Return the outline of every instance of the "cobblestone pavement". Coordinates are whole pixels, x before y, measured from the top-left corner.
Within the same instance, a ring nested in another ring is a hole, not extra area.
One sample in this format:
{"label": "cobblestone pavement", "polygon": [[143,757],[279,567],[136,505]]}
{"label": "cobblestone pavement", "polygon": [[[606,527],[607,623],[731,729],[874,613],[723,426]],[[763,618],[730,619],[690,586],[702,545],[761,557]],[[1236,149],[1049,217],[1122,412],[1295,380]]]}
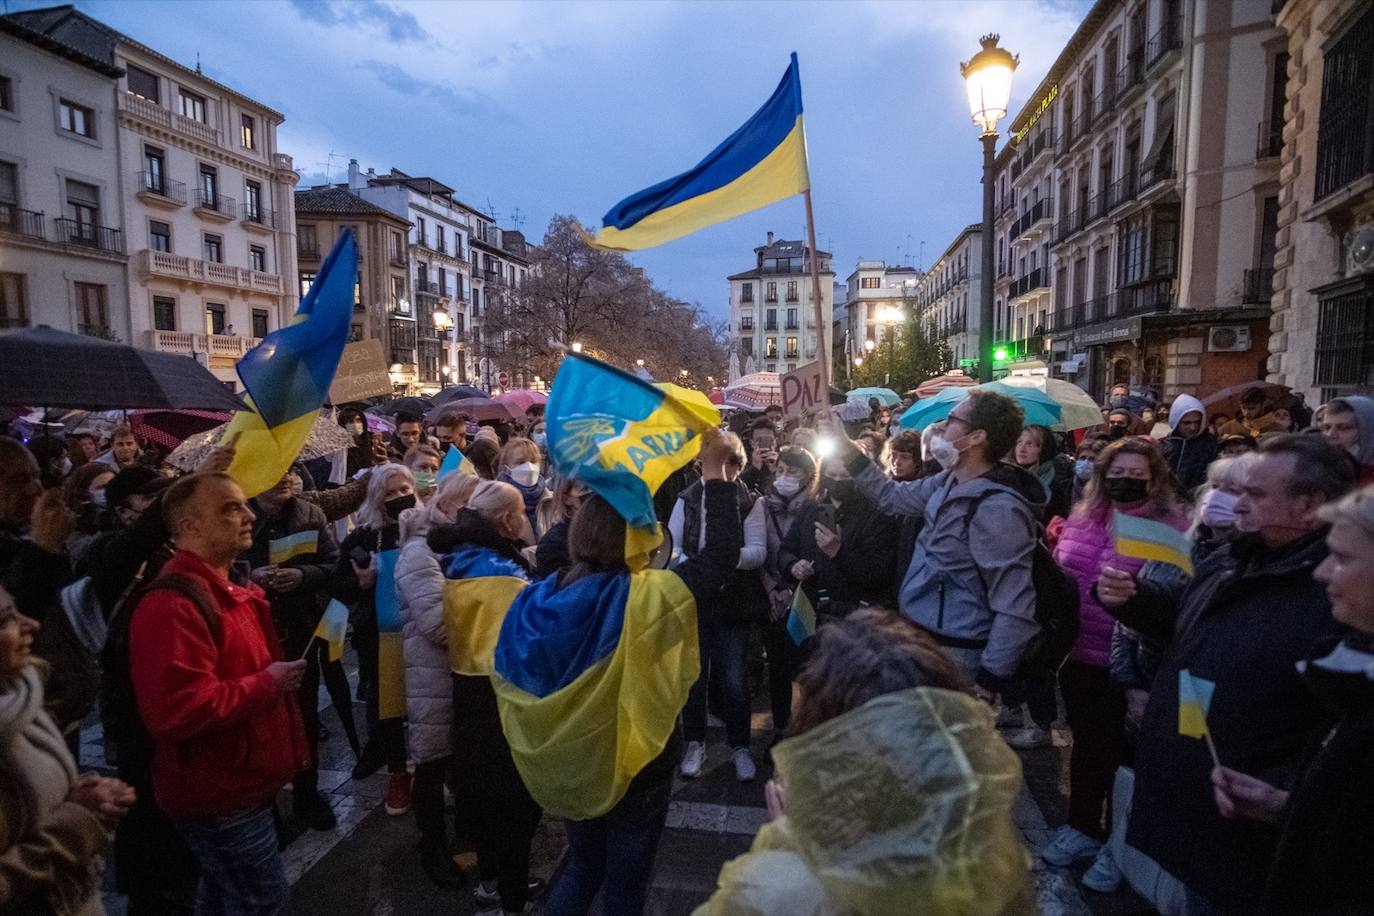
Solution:
{"label": "cobblestone pavement", "polygon": [[[330,799],[339,823],[330,833],[302,831],[293,823],[288,791],[278,800],[289,841],[284,854],[297,914],[324,913],[364,916],[433,913],[466,916],[474,911],[471,893],[437,888],[420,871],[414,816],[389,817],[381,806],[387,779],[385,772],[360,780],[351,779],[352,755],[335,714],[322,696],[322,716],[330,735],[321,746],[320,790]],[[746,851],[765,814],[762,786],[772,771],[763,752],[770,734],[770,715],[763,711],[754,715],[754,747],[760,770],[755,781],[743,785],[736,780],[721,730],[712,719],[706,762],[700,779],[677,782],[656,864],[647,911],[652,916],[686,916],[711,894],[721,864]],[[1054,747],[1022,753],[1027,785],[1014,810],[1015,821],[1031,851],[1047,844],[1066,813],[1068,733],[1056,731]],[[1084,890],[1078,882],[1086,865],[1069,870],[1049,868],[1036,858],[1034,875],[1040,911],[1047,916],[1131,916],[1153,912],[1128,890],[1107,896]],[[560,823],[546,818],[536,836],[531,865],[535,876],[550,880],[557,869],[565,843]],[[83,762],[89,767],[102,761],[99,726],[83,733]],[[111,916],[124,916],[123,900],[111,892],[106,902]],[[466,868],[475,864],[470,853],[459,860]],[[363,729],[362,706],[354,713]]]}

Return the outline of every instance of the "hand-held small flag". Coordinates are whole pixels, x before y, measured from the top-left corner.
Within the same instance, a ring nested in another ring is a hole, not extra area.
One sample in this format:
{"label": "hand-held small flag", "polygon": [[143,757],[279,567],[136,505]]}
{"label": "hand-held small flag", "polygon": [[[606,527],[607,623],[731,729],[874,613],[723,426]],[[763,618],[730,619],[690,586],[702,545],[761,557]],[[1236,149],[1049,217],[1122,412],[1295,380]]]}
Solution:
{"label": "hand-held small flag", "polygon": [[470,476],[476,473],[469,462],[467,462],[461,452],[454,446],[450,444],[445,454],[437,473],[436,480],[441,481],[450,474],[457,473],[461,476]]}
{"label": "hand-held small flag", "polygon": [[311,638],[311,644],[316,638],[325,640],[329,647],[329,661],[339,661],[343,654],[348,618],[348,608],[337,600],[330,600]]}
{"label": "hand-held small flag", "polygon": [[1192,675],[1189,669],[1179,669],[1179,735],[1204,738],[1216,766],[1221,767],[1219,759],[1207,722],[1207,716],[1216,684],[1212,681]]}
{"label": "hand-held small flag", "polygon": [[814,636],[817,628],[815,611],[803,588],[799,585],[794,592],[789,612],[786,628],[794,643],[799,646],[803,644],[807,638]]}
{"label": "hand-held small flag", "polygon": [[1176,566],[1191,576],[1194,572],[1191,557],[1191,545],[1185,534],[1164,523],[1144,518],[1127,515],[1117,511],[1113,517],[1114,544],[1116,552],[1121,556],[1157,561]]}

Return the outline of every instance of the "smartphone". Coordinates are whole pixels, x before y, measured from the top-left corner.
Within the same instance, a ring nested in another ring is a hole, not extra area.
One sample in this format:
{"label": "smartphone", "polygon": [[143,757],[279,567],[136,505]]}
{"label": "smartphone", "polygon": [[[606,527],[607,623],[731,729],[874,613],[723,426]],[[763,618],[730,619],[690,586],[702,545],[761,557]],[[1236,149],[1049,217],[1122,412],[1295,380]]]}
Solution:
{"label": "smartphone", "polygon": [[820,502],[818,506],[817,521],[828,529],[833,532],[837,532],[838,528],[835,516],[835,508],[830,502]]}
{"label": "smartphone", "polygon": [[350,559],[356,564],[361,567],[365,567],[371,565],[371,556],[369,552],[360,547],[355,546],[350,552]]}

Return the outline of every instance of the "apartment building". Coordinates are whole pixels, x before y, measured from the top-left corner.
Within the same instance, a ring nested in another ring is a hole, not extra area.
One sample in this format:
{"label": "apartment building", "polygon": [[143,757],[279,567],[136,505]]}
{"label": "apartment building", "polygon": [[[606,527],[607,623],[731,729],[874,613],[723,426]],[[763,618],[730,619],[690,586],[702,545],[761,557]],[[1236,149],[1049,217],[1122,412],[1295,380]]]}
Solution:
{"label": "apartment building", "polygon": [[1268,304],[1275,246],[1278,176],[1274,123],[1275,99],[1283,97],[1286,68],[1283,36],[1273,24],[1268,0],[1097,0],[1025,107],[1009,122],[1012,152],[998,158],[1006,166],[997,183],[1000,241],[1002,338],[1020,359],[1042,353],[1055,375],[1071,379],[1098,397],[1119,382],[1148,386],[1165,395],[1187,392],[1201,394],[1263,376],[1268,340]]}
{"label": "apartment building", "polygon": [[498,387],[533,387],[537,379],[526,376],[521,353],[508,351],[506,336],[490,326],[487,317],[492,310],[501,308],[523,286],[530,267],[530,248],[521,231],[500,228],[490,215],[474,212],[472,224],[473,301],[471,311],[473,327],[473,347],[474,359],[469,368],[477,384],[488,390]]}
{"label": "apartment building", "polygon": [[[842,288],[843,302],[836,305],[836,322],[845,356],[848,360],[860,359],[881,344],[888,333],[896,333],[896,328],[911,315],[917,284],[924,273],[913,266],[887,265],[883,260],[860,260]],[[845,321],[838,320],[842,312]]]}
{"label": "apartment building", "polygon": [[62,330],[124,340],[130,340],[127,275],[114,88],[122,73],[109,59],[57,40],[13,16],[0,17],[0,330],[42,324]]}
{"label": "apartment building", "polygon": [[[298,178],[287,155],[278,152],[276,134],[283,115],[67,6],[0,16],[5,34],[47,50],[47,57],[96,60],[113,76],[74,99],[56,93],[47,60],[8,54],[0,59],[19,101],[32,100],[18,116],[19,131],[4,132],[29,146],[20,183],[36,190],[52,184],[48,163],[67,159],[77,143],[102,160],[112,174],[58,177],[60,196],[48,193],[42,205],[61,215],[51,228],[81,262],[119,260],[122,276],[118,284],[74,277],[86,268],[69,267],[72,320],[58,324],[113,335],[139,346],[194,356],[225,381],[233,382],[235,361],[269,331],[291,318],[298,298],[290,278],[296,275],[292,193]],[[52,107],[56,128],[28,117]],[[51,285],[60,270],[35,283]],[[30,228],[41,221],[29,215]]]}
{"label": "apartment building", "polygon": [[929,335],[944,339],[950,350],[951,357],[967,367],[977,362],[980,321],[979,313],[983,278],[981,269],[982,231],[981,223],[966,226],[915,283],[914,306]]}
{"label": "apartment building", "polygon": [[1366,0],[1287,0],[1277,12],[1276,23],[1285,34],[1286,109],[1276,106],[1276,143],[1281,149],[1269,379],[1306,393],[1313,404],[1337,395],[1374,392],[1374,132],[1374,4]]}
{"label": "apartment building", "polygon": [[293,197],[298,265],[297,289],[303,293],[314,280],[322,260],[333,247],[342,228],[353,229],[358,245],[358,276],[355,285],[351,340],[380,339],[388,356],[392,385],[398,395],[418,392],[420,383],[416,359],[418,344],[417,318],[409,287],[411,253],[409,221],[361,197],[343,185],[298,190]]}
{"label": "apartment building", "polygon": [[755,264],[751,269],[729,276],[732,329],[735,333],[735,351],[745,371],[787,372],[832,354],[830,339],[834,308],[834,273],[829,252],[816,251],[821,297],[821,321],[817,322],[812,294],[810,251],[804,242],[776,239],[770,231],[765,244],[754,248]]}

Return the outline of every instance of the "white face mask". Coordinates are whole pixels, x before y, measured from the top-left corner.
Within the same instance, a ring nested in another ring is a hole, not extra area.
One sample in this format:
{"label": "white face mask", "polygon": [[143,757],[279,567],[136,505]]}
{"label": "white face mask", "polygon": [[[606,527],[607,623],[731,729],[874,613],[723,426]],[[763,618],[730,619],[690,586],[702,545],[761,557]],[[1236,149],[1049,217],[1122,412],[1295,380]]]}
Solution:
{"label": "white face mask", "polygon": [[951,442],[938,434],[931,437],[927,445],[928,454],[938,463],[943,470],[949,470],[959,462],[960,450]]}
{"label": "white face mask", "polygon": [[508,474],[513,481],[523,486],[531,486],[539,480],[539,466],[533,463],[527,462],[512,467],[508,470]]}
{"label": "white face mask", "polygon": [[800,491],[801,485],[795,478],[783,475],[776,478],[773,483],[773,487],[777,493],[785,499],[789,499],[797,494]]}
{"label": "white face mask", "polygon": [[352,434],[356,437],[362,436],[366,428],[362,422],[355,422],[350,425]]}
{"label": "white face mask", "polygon": [[1230,527],[1236,525],[1237,517],[1234,510],[1239,497],[1221,490],[1210,490],[1202,496],[1199,506],[1201,519],[1203,523],[1210,527]]}

